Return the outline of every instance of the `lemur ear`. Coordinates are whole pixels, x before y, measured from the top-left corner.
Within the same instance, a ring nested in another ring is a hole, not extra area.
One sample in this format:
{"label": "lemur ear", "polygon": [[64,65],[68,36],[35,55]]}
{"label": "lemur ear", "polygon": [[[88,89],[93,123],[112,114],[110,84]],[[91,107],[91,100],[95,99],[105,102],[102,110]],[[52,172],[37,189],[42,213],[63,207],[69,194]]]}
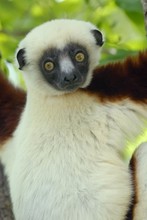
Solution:
{"label": "lemur ear", "polygon": [[20,49],[17,53],[17,55],[16,55],[19,66],[19,69],[22,70],[22,68],[26,65],[25,54],[25,49],[23,48],[24,49]]}
{"label": "lemur ear", "polygon": [[96,45],[101,46],[103,45],[104,41],[103,40],[103,36],[101,32],[99,30],[95,29],[91,31],[96,41]]}

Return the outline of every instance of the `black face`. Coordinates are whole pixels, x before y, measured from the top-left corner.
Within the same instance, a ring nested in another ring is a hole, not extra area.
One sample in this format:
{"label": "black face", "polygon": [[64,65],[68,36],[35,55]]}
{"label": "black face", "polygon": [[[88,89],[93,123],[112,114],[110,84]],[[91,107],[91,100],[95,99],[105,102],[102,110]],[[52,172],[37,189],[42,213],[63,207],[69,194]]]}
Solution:
{"label": "black face", "polygon": [[44,53],[40,60],[39,65],[42,74],[49,84],[58,90],[65,91],[71,91],[76,89],[82,86],[84,83],[86,79],[88,73],[89,65],[89,61],[88,54],[85,48],[77,44],[68,44],[63,50],[59,50],[55,48],[50,49]]}

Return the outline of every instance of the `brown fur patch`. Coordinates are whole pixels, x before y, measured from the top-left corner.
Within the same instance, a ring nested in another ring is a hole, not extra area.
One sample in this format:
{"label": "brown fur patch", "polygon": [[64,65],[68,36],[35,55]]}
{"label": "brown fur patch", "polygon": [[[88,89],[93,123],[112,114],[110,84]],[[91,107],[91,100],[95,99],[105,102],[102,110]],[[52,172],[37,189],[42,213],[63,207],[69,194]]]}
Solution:
{"label": "brown fur patch", "polygon": [[3,76],[1,70],[0,72],[0,144],[4,142],[6,140],[11,137],[18,123],[23,109],[26,101],[26,96],[25,92],[17,88],[17,89]]}
{"label": "brown fur patch", "polygon": [[130,162],[130,169],[132,176],[132,181],[133,191],[131,204],[127,215],[126,220],[133,220],[135,216],[133,215],[136,213],[134,213],[136,205],[138,202],[138,194],[137,190],[138,188],[137,175],[136,177],[137,173],[137,169],[136,171],[137,167],[136,169],[137,165],[137,163],[135,155],[133,155]]}
{"label": "brown fur patch", "polygon": [[97,95],[101,101],[115,101],[120,100],[125,98],[129,98],[134,101],[147,103],[147,51],[141,53],[136,57],[131,57],[122,62],[110,63],[110,64],[98,67],[94,70],[94,75],[91,84],[83,91],[85,91],[91,95]]}

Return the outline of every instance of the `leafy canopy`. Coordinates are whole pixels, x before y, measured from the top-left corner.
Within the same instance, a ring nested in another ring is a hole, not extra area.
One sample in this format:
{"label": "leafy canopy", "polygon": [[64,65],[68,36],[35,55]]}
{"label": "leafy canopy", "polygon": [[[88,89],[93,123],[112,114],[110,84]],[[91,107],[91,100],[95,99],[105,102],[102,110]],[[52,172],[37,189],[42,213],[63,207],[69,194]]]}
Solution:
{"label": "leafy canopy", "polygon": [[13,60],[15,50],[19,41],[34,27],[46,21],[57,18],[73,18],[91,21],[93,23],[101,30],[104,32],[106,42],[104,47],[102,60],[102,64],[111,60],[120,59],[127,55],[139,50],[145,48],[146,44],[143,13],[141,5],[140,0],[135,0],[131,1],[125,0],[60,0],[27,0],[23,1],[17,0],[1,0],[0,7],[0,52],[3,59],[6,59],[12,62]]}

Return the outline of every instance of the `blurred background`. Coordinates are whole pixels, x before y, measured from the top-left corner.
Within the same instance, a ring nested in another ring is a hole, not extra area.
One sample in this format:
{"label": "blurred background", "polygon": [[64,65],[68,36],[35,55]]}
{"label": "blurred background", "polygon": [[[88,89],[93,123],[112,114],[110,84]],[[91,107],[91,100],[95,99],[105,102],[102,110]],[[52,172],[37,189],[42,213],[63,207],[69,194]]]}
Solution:
{"label": "blurred background", "polygon": [[[21,74],[16,68],[14,64],[14,56],[16,48],[20,40],[34,27],[46,21],[57,18],[69,18],[80,19],[92,22],[105,34],[105,44],[102,51],[102,56],[99,65],[118,60],[122,60],[128,56],[137,54],[140,50],[144,50],[146,48],[147,42],[144,24],[144,19],[142,6],[140,0],[64,0],[27,0],[23,1],[17,0],[0,0],[0,67],[14,84],[20,86],[25,87]],[[141,142],[147,140],[147,130],[145,133],[131,143],[126,143],[127,147],[123,156],[126,158],[130,157],[135,147]]]}

